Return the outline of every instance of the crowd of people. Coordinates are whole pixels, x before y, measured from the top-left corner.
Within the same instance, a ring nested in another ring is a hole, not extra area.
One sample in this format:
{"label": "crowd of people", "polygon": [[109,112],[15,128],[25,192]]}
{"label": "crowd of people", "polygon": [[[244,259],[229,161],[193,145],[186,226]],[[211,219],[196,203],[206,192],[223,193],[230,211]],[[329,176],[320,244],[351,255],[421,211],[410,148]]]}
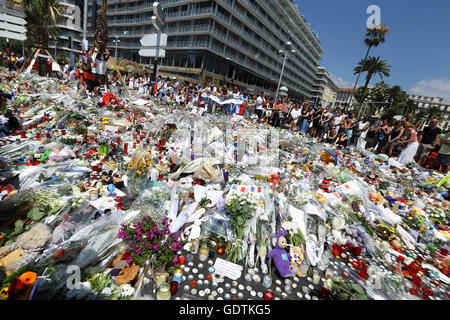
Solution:
{"label": "crowd of people", "polygon": [[[262,92],[251,94],[247,91],[242,91],[238,87],[216,86],[205,81],[197,83],[196,82],[180,81],[176,78],[168,78],[158,77],[156,82],[152,82],[147,74],[140,76],[133,74],[127,74],[124,79],[128,85],[128,89],[144,94],[155,95],[161,99],[171,99],[179,103],[194,101],[197,108],[203,108],[203,112],[216,113],[237,114],[270,124],[271,126],[289,130],[297,131],[301,134],[308,134],[320,142],[325,142],[340,147],[356,146],[360,148],[371,149],[377,154],[384,154],[390,157],[395,157],[398,162],[405,165],[415,161],[426,168],[434,168],[446,173],[450,170],[450,132],[444,132],[438,127],[439,119],[433,119],[420,132],[414,122],[412,114],[396,119],[381,118],[374,116],[358,117],[353,111],[348,112],[340,108],[334,108],[330,105],[324,106],[320,104],[313,106],[307,101],[300,103],[295,103],[288,98],[280,98],[276,101],[269,94]],[[112,72],[108,77],[114,81],[115,77]],[[230,105],[222,102],[233,101]]]}

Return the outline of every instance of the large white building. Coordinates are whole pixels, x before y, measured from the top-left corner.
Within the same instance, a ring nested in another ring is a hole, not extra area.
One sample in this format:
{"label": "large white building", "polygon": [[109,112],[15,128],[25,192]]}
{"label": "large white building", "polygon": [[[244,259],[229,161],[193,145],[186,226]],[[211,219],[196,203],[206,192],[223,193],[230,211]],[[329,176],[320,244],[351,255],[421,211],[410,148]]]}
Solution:
{"label": "large white building", "polygon": [[[161,70],[199,81],[203,80],[210,81],[219,85],[232,85],[275,93],[283,64],[283,57],[277,52],[281,50],[295,50],[295,54],[287,60],[283,76],[282,84],[289,89],[289,96],[299,99],[311,98],[317,71],[323,50],[318,37],[292,0],[160,0],[166,19],[166,31],[168,38],[166,56],[162,61]],[[118,57],[152,66],[153,59],[139,56],[138,52],[141,47],[140,39],[143,35],[155,32],[151,19],[153,8],[153,0],[109,0],[107,9],[109,36],[108,48],[111,53],[115,52],[116,44],[113,40],[121,40],[118,44]],[[89,43],[92,45],[96,14],[100,9],[102,0],[89,0],[88,27]],[[292,43],[292,48],[285,47],[288,41]]]}
{"label": "large white building", "polygon": [[450,103],[446,102],[443,98],[439,97],[432,97],[417,95],[409,94],[409,98],[413,100],[419,108],[423,108],[427,109],[430,108],[435,107],[444,112],[444,120],[440,122],[440,127],[444,130],[449,129],[450,125],[450,118],[449,120],[450,112]]}
{"label": "large white building", "polygon": [[324,106],[335,103],[337,97],[338,89],[331,78],[329,72],[323,66],[317,67],[316,77],[313,88],[313,94],[310,100],[314,105],[321,104]]}

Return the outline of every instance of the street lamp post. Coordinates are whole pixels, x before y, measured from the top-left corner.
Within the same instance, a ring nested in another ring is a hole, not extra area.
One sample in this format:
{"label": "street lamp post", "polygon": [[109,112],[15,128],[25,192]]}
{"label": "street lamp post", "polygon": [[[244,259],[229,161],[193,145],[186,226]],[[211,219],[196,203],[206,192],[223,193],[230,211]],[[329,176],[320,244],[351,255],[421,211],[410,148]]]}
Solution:
{"label": "street lamp post", "polygon": [[[284,53],[283,63],[281,72],[277,88],[275,100],[275,102],[276,104],[278,100],[279,90],[280,88],[283,75],[286,62],[286,60],[290,57],[289,55],[289,51],[287,51],[279,50],[278,52],[282,54]],[[289,40],[287,43],[286,41],[286,46],[291,47],[292,45],[292,44]],[[295,50],[291,49],[293,50],[290,50],[290,53],[295,53]]]}
{"label": "street lamp post", "polygon": [[85,49],[87,50],[87,45],[84,49],[84,47],[87,41],[87,23],[88,5],[88,0],[84,0],[84,5],[83,22],[83,40],[82,47],[83,51]]}
{"label": "street lamp post", "polygon": [[118,36],[114,36],[117,38],[114,40],[113,39],[113,43],[115,43],[115,62],[117,65],[117,61],[118,57],[117,55],[118,51],[117,53],[118,47],[118,43],[120,43],[120,40],[118,40]]}

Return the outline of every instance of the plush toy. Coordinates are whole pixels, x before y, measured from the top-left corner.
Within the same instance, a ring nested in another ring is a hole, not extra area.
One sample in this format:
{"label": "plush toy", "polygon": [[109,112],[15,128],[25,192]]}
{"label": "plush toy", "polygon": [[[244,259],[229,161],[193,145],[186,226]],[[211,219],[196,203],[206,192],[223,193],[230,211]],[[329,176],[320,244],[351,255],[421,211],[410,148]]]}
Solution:
{"label": "plush toy", "polygon": [[313,161],[309,161],[302,166],[302,170],[306,172],[311,172],[311,169],[313,165]]}
{"label": "plush toy", "polygon": [[292,258],[293,256],[291,263],[293,271],[294,270],[296,270],[296,275],[299,277],[303,277],[302,273],[300,271],[300,265],[304,258],[305,249],[304,251],[304,249],[297,246],[293,246],[292,248],[291,246],[291,250]]}
{"label": "plush toy", "polygon": [[126,266],[121,270],[116,278],[116,284],[118,285],[130,283],[131,281],[135,279],[138,274],[140,269],[140,265],[136,265],[133,261],[133,263]]}
{"label": "plush toy", "polygon": [[325,150],[320,153],[320,160],[327,165],[334,164],[332,165],[336,165],[338,164],[337,157],[332,151],[328,150]]}
{"label": "plush toy", "polygon": [[337,216],[336,216],[332,218],[331,226],[332,224],[332,234],[337,244],[341,245],[345,245],[347,241],[343,233],[343,231],[345,228],[345,220]]}
{"label": "plush toy", "polygon": [[385,200],[384,199],[381,194],[376,193],[372,192],[370,192],[369,195],[369,200],[374,203],[378,205],[383,204]]}
{"label": "plush toy", "polygon": [[288,235],[285,229],[278,225],[278,232],[276,235],[276,243],[273,249],[268,253],[268,259],[273,258],[276,267],[279,273],[283,277],[288,277],[292,276],[292,277],[296,274],[297,270],[291,270],[290,266],[291,266],[290,262],[292,257],[283,249],[287,247],[287,239],[283,236]]}

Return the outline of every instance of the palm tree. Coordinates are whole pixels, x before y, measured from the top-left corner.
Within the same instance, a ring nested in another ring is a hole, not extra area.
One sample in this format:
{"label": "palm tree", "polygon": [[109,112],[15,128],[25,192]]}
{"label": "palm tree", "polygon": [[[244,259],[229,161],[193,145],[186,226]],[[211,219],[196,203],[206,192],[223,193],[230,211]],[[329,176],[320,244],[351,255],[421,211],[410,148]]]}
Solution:
{"label": "palm tree", "polygon": [[365,98],[365,93],[370,82],[373,76],[378,75],[382,80],[383,76],[388,77],[390,76],[390,66],[386,62],[386,60],[382,60],[379,56],[377,57],[368,57],[367,61],[361,60],[358,65],[358,66],[354,68],[354,75],[363,72],[367,72],[365,85],[364,85],[362,90],[361,95],[359,102],[362,104]]}
{"label": "palm tree", "polygon": [[[379,25],[373,28],[368,28],[366,33],[366,37],[364,41],[368,48],[364,59],[362,60],[364,61],[363,65],[363,67],[368,57],[370,51],[372,47],[378,47],[378,45],[385,42],[385,35],[389,32],[389,28],[387,26],[383,25]],[[361,72],[359,72],[357,78],[355,82],[354,87],[352,92],[355,92],[360,76]],[[352,97],[351,95],[350,101],[349,103],[351,104]]]}
{"label": "palm tree", "polygon": [[445,117],[444,112],[439,109],[438,107],[434,106],[430,108],[424,108],[417,112],[414,117],[414,121],[416,122],[418,127],[430,121],[435,118],[439,120],[440,123]]}
{"label": "palm tree", "polygon": [[[26,27],[27,29],[27,38],[32,39],[36,47],[42,51],[48,50],[49,38],[56,38],[59,32],[59,30],[56,25],[57,21],[62,17],[62,7],[59,3],[59,0],[22,0],[21,5],[25,14],[25,19],[27,23]],[[43,65],[45,65],[43,58],[39,57],[38,61],[39,71],[39,75],[44,75]]]}

